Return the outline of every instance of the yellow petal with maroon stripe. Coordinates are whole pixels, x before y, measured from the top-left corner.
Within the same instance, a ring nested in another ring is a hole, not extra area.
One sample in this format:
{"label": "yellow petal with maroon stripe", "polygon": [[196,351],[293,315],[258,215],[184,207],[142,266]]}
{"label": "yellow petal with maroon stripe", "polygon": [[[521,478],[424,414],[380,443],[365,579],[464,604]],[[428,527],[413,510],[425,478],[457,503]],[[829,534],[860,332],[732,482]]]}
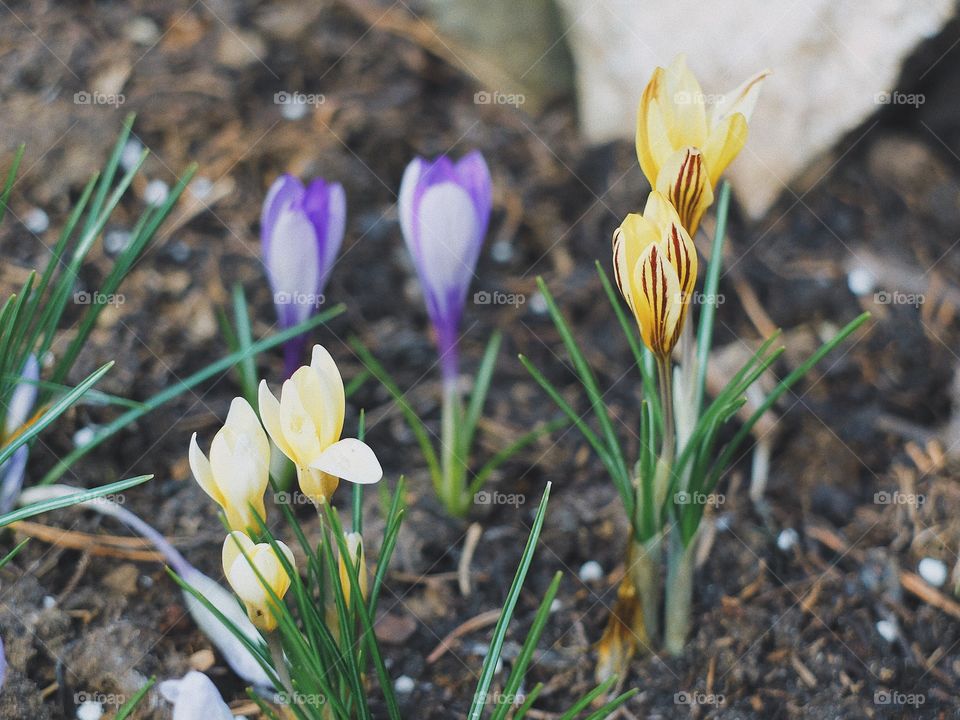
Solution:
{"label": "yellow petal with maroon stripe", "polygon": [[644,343],[658,357],[662,359],[669,356],[679,336],[681,313],[683,306],[682,294],[677,274],[660,245],[655,242],[646,248],[634,270],[634,310]]}
{"label": "yellow petal with maroon stripe", "polygon": [[690,146],[674,152],[661,167],[656,184],[656,190],[667,198],[677,211],[682,224],[691,237],[695,235],[701,218],[714,199],[711,185],[703,155],[697,148]]}

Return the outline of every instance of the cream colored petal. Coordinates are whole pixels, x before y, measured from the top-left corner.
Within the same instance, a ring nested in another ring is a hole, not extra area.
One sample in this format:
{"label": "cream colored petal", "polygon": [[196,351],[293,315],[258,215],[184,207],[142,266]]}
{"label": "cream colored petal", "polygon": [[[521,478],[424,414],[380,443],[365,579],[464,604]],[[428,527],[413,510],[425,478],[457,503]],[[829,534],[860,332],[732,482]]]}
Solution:
{"label": "cream colored petal", "polygon": [[294,461],[293,449],[285,439],[281,419],[281,408],[279,402],[269,389],[265,380],[261,380],[258,391],[258,401],[261,418],[268,434],[276,446],[288,458]]}
{"label": "cream colored petal", "polygon": [[226,578],[230,581],[231,571],[235,563],[238,558],[242,559],[243,553],[245,553],[249,556],[254,547],[254,543],[245,533],[238,531],[231,531],[226,537],[222,549],[222,564]]}
{"label": "cream colored petal", "polygon": [[233,428],[238,435],[244,435],[252,442],[255,452],[263,458],[269,458],[270,446],[268,437],[255,411],[246,399],[237,396],[232,402],[226,419],[225,426]]}
{"label": "cream colored petal", "polygon": [[323,449],[319,439],[318,430],[311,416],[304,406],[299,390],[293,378],[284,382],[281,394],[280,405],[280,415],[284,437],[292,452],[292,458],[295,464],[302,466],[308,466],[319,456]]}
{"label": "cream colored petal", "polygon": [[197,440],[197,433],[194,433],[191,438],[188,456],[191,469],[198,484],[216,503],[222,506],[224,502],[224,498],[217,484],[210,462],[199,447]]}
{"label": "cream colored petal", "polygon": [[341,375],[337,366],[329,352],[322,345],[315,345],[312,352],[311,367],[319,374],[327,401],[324,406],[328,410],[329,421],[324,423],[322,430],[324,434],[323,440],[328,444],[334,442],[341,437],[345,411],[345,391]]}
{"label": "cream colored petal", "polygon": [[370,484],[378,482],[383,477],[383,471],[372,449],[362,441],[352,438],[347,438],[335,443],[328,448],[311,464],[312,468],[320,470],[329,474],[357,484]]}
{"label": "cream colored petal", "polygon": [[636,147],[639,164],[652,188],[656,181],[660,165],[673,149],[664,119],[660,100],[665,84],[664,69],[658,67],[654,72],[641,97],[637,114]]}
{"label": "cream colored petal", "polygon": [[709,123],[712,129],[728,117],[736,113],[743,115],[745,120],[749,122],[757,102],[763,81],[772,73],[768,70],[762,70],[733,90],[724,94],[720,100],[709,109]]}

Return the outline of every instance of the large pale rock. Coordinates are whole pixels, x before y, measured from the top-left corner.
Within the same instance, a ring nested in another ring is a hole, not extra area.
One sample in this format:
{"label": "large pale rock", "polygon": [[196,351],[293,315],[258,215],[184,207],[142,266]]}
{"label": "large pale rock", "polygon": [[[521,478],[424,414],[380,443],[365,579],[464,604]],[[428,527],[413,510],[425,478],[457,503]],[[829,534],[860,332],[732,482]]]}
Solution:
{"label": "large pale rock", "polygon": [[760,68],[774,71],[765,84],[752,121],[747,146],[728,172],[740,200],[750,214],[759,217],[783,190],[805,167],[831,148],[844,133],[857,126],[886,102],[912,103],[916,98],[893,92],[902,62],[919,43],[937,33],[953,13],[953,0],[735,0],[652,2],[648,0],[558,0],[566,14],[576,70],[582,128],[589,139],[596,142],[633,137],[637,102],[655,65],[666,66],[679,51],[687,54],[689,65],[700,79],[705,95],[727,92]]}

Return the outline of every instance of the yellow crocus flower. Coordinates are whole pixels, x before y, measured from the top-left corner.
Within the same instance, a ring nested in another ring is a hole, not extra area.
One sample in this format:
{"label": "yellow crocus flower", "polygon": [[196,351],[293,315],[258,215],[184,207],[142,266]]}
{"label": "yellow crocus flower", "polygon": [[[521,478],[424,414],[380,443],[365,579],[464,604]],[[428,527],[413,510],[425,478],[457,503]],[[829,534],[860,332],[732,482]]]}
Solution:
{"label": "yellow crocus flower", "polygon": [[209,460],[199,448],[196,432],[192,435],[189,451],[189,463],[198,484],[223,509],[229,529],[247,532],[259,532],[259,524],[254,517],[253,512],[265,519],[264,494],[269,483],[270,443],[253,408],[242,398],[235,398],[232,402],[224,425],[215,435],[211,445]]}
{"label": "yellow crocus flower", "polygon": [[316,504],[326,503],[342,479],[361,484],[375,483],[382,478],[382,470],[372,449],[361,441],[353,438],[341,439],[345,410],[345,396],[343,382],[336,364],[326,349],[317,344],[313,349],[311,364],[300,368],[283,384],[279,402],[263,380],[259,388],[259,405],[264,426],[275,444],[296,466],[301,491]]}
{"label": "yellow crocus flower", "polygon": [[770,72],[759,72],[735,89],[715,99],[704,95],[696,78],[687,66],[685,55],[677,56],[668,68],[657,67],[642,96],[637,117],[636,147],[640,165],[652,187],[658,188],[660,172],[671,156],[680,149],[691,146],[702,151],[711,187],[715,187],[725,169],[741,150],[746,140],[749,120],[754,108],[762,81]]}
{"label": "yellow crocus flower", "polygon": [[688,301],[696,280],[697,270],[697,250],[673,206],[663,194],[655,191],[650,194],[642,215],[634,213],[627,216],[613,236],[614,269],[616,281],[638,323],[644,343],[661,360],[668,359],[679,337],[686,315]]}
{"label": "yellow crocus flower", "polygon": [[[283,598],[291,583],[291,579],[274,549],[269,543],[255,544],[245,533],[233,531],[225,539],[222,551],[222,560],[224,573],[231,587],[243,603],[251,622],[259,629],[268,632],[277,628],[275,604],[269,590],[279,599]],[[277,541],[277,545],[286,557],[291,566],[295,567],[295,560],[291,550],[282,542]]]}

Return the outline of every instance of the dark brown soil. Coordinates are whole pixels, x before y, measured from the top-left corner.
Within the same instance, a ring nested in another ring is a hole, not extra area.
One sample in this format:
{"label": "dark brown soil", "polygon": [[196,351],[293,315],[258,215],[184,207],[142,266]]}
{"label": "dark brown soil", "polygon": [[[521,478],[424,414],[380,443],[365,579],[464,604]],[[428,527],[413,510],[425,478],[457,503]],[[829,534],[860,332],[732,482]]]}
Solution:
{"label": "dark brown soil", "polygon": [[[127,111],[137,111],[136,135],[153,152],[144,176],[172,183],[193,159],[216,188],[201,211],[172,223],[128,279],[124,304],[107,311],[76,377],[109,359],[119,360],[101,389],[141,400],[226,353],[215,317],[239,281],[251,300],[258,337],[274,327],[270,296],[258,257],[257,214],[266,186],[279,171],[342,181],[350,204],[347,239],[326,294],[349,310],[312,338],[330,348],[348,379],[362,369],[345,340],[356,334],[392,369],[416,409],[437,423],[438,374],[423,308],[397,224],[395,192],[410,157],[481,148],[491,165],[496,187],[494,219],[473,290],[521,293],[527,301],[518,307],[468,304],[463,369],[472,374],[489,333],[500,327],[506,336],[477,456],[488,454],[517,433],[558,414],[514,358],[523,351],[584,411],[555,330],[536,302],[535,277],[543,274],[571,320],[630,439],[638,421],[637,395],[626,346],[592,268],[595,257],[608,266],[610,232],[647,192],[629,142],[589,149],[578,137],[569,98],[532,117],[508,107],[474,105],[472,80],[403,34],[368,25],[344,2],[260,8],[255,2],[127,3],[12,2],[1,11],[3,153],[25,141],[28,151],[0,239],[7,260],[0,269],[4,293],[41,263],[83,182],[100,165]],[[641,688],[623,717],[810,718],[955,717],[960,669],[960,618],[948,585],[921,598],[900,584],[925,556],[956,564],[960,533],[956,463],[947,424],[957,401],[950,395],[960,344],[954,301],[960,265],[960,121],[955,111],[958,27],[951,26],[910,64],[900,89],[927,96],[921,108],[881,113],[851,133],[806,184],[786,192],[764,221],[751,225],[734,211],[717,346],[757,338],[765,318],[782,327],[798,349],[869,308],[876,319],[821,365],[780,408],[764,517],[748,501],[749,457],[723,480],[712,555],[699,571],[693,636],[683,657],[641,657],[624,685]],[[368,381],[352,400],[368,412],[369,434],[391,481],[408,475],[410,510],[382,605],[397,641],[385,645],[392,673],[416,681],[404,704],[409,718],[460,718],[470,701],[490,628],[463,636],[433,665],[425,659],[447,633],[471,617],[499,606],[505,595],[544,484],[555,483],[546,530],[518,609],[505,659],[514,657],[550,577],[560,569],[566,576],[530,680],[547,683],[539,708],[557,711],[592,683],[592,654],[622,569],[625,520],[603,468],[574,431],[543,440],[497,474],[495,489],[525,496],[525,504],[477,510],[484,534],[473,562],[474,593],[464,599],[449,576],[461,556],[466,526],[445,519],[435,503],[413,438],[384,390]],[[180,595],[159,564],[100,557],[35,540],[0,577],[0,624],[11,667],[0,701],[0,718],[72,718],[78,695],[129,696],[147,676],[177,677],[193,665],[208,670],[229,702],[245,705],[244,689],[185,615]],[[84,460],[64,480],[81,486],[151,472],[157,479],[126,495],[126,505],[160,529],[202,570],[219,578],[220,528],[214,508],[190,478],[185,449],[194,430],[209,440],[239,387],[229,373],[158,411]],[[30,477],[37,479],[71,448],[76,430],[107,421],[116,410],[84,405],[45,435],[31,458]],[[850,294],[846,271],[867,254],[894,273],[877,290],[923,293],[920,306],[886,304]],[[124,534],[126,530],[82,511],[61,511],[39,519],[46,525],[82,532]],[[326,100],[298,121],[285,120],[272,98],[280,91],[324,94]],[[73,96],[126,74],[122,107],[77,105]],[[34,206],[50,213],[51,229],[35,237],[21,221]],[[876,503],[875,492],[924,495],[920,508]],[[99,249],[83,280],[93,289],[111,265]],[[136,197],[125,202],[110,229],[124,229],[143,205]],[[259,359],[260,374],[279,382],[281,359],[274,353]],[[584,584],[577,573],[588,559],[601,563],[605,578]],[[169,717],[165,704],[151,695],[139,717]],[[796,529],[800,542],[785,552],[776,543],[783,528]],[[684,705],[683,695],[714,696],[715,704]],[[897,273],[918,277],[923,288],[896,284]],[[892,643],[878,632],[879,620],[896,626]],[[509,260],[493,260],[494,243],[510,248]]]}

